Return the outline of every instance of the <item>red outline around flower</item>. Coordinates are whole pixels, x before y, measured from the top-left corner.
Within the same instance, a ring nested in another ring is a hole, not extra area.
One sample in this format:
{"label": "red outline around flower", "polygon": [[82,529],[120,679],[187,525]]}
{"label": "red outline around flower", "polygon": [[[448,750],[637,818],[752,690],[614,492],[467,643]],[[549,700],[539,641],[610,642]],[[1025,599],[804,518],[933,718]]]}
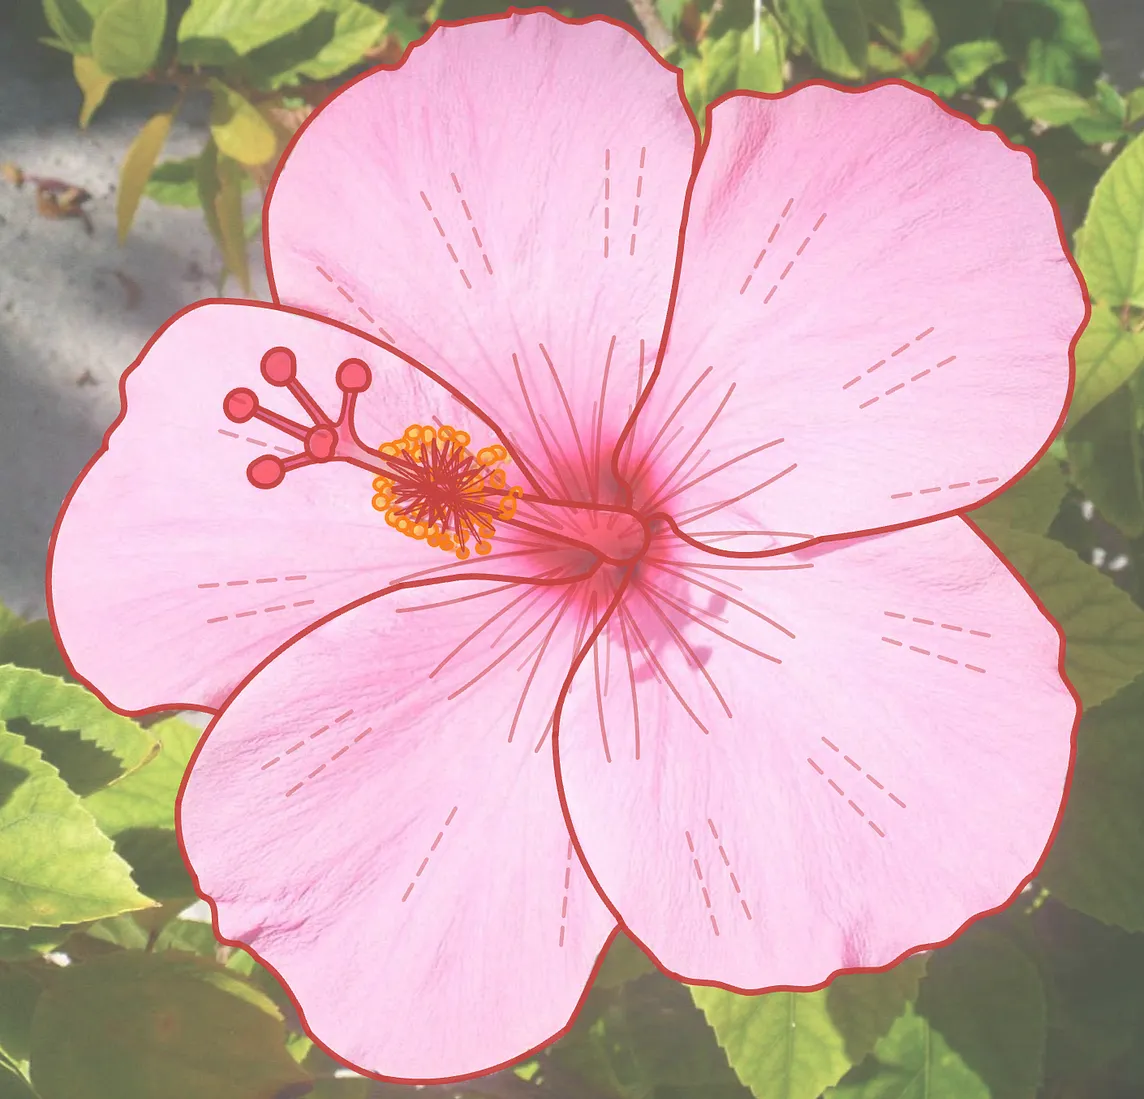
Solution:
{"label": "red outline around flower", "polygon": [[[683,977],[662,965],[646,944],[634,936],[603,891],[581,849],[566,802],[559,762],[560,717],[573,677],[609,618],[606,613],[583,642],[557,697],[552,740],[557,787],[565,822],[586,874],[617,923],[601,951],[566,1026],[511,1060],[458,1076],[414,1079],[386,1076],[346,1061],[310,1031],[302,1006],[278,971],[246,944],[220,936],[215,900],[204,893],[187,857],[181,826],[181,804],[189,775],[218,717],[211,721],[192,754],[175,803],[177,841],[197,892],[210,905],[214,934],[221,943],[246,950],[279,981],[313,1042],[331,1057],[364,1076],[381,1082],[447,1084],[478,1078],[524,1060],[562,1037],[572,1028],[612,941],[621,930],[629,934],[663,973],[679,981]],[[1002,131],[956,112],[932,92],[895,78],[857,88],[822,80],[804,82],[780,93],[730,92],[706,106],[706,137],[700,140],[699,128],[684,95],[682,70],[668,63],[640,37],[639,42],[662,67],[676,75],[679,97],[694,128],[697,144],[680,225],[675,267],[662,334],[667,336],[675,310],[691,194],[709,143],[712,109],[733,96],[781,100],[810,85],[852,94],[886,86],[901,86],[926,96],[949,115],[997,137],[1010,150],[1029,156],[1034,182],[1049,201],[1062,250],[1078,281],[1084,304],[1084,317],[1068,348],[1069,381],[1061,413],[1045,443],[1017,474],[973,506],[993,500],[1029,471],[1044,454],[1064,423],[1075,385],[1075,347],[1091,315],[1091,301],[1082,274],[1070,252],[1059,210],[1040,176],[1033,152],[1012,143]],[[187,312],[202,305],[229,299],[206,299],[178,311],[149,340],[120,380],[121,411],[64,499],[49,541],[46,572],[48,617],[68,670],[113,711],[133,717],[187,708],[211,714],[221,713],[260,671],[301,638],[349,610],[399,590],[447,583],[456,579],[543,584],[568,583],[582,578],[551,580],[476,573],[399,583],[360,598],[316,620],[270,653],[237,684],[217,710],[177,700],[129,712],[111,704],[99,690],[76,672],[57,629],[50,582],[56,541],[64,513],[92,466],[107,450],[109,438],[127,414],[126,381],[160,336]],[[1058,834],[1072,783],[1082,702],[1064,670],[1065,635],[1032,589],[962,509],[953,509],[907,522],[816,538],[799,544],[803,548],[814,544],[893,532],[956,515],[966,521],[1012,575],[1055,630],[1060,640],[1058,675],[1078,707],[1070,734],[1069,763],[1057,816],[1041,856],[1004,903],[968,918],[954,933],[939,942],[918,944],[881,967],[839,969],[814,986],[778,985],[749,990],[689,978],[686,983],[716,987],[751,995],[782,991],[815,992],[845,974],[886,972],[913,954],[946,946],[975,923],[1006,908],[1039,873]],[[245,306],[281,310],[334,325],[394,354],[445,388],[493,430],[512,452],[512,447],[492,419],[437,374],[397,348],[351,326],[306,310],[279,304],[264,219],[284,164],[321,107],[317,108],[291,138],[273,174],[264,203],[263,247],[272,303],[242,301]],[[352,86],[378,72],[401,69],[414,49],[440,30],[541,12],[572,26],[603,22],[632,34],[631,27],[609,17],[568,18],[547,8],[509,8],[502,13],[434,24],[422,38],[410,43],[397,63],[374,67],[349,81],[324,102],[323,108]],[[662,368],[667,339],[663,338],[649,380],[614,447],[611,466],[620,484],[618,456]],[[676,530],[682,539],[715,556],[756,558],[792,549],[751,552],[730,551],[699,544]],[[608,611],[620,600],[628,581],[625,576]]]}

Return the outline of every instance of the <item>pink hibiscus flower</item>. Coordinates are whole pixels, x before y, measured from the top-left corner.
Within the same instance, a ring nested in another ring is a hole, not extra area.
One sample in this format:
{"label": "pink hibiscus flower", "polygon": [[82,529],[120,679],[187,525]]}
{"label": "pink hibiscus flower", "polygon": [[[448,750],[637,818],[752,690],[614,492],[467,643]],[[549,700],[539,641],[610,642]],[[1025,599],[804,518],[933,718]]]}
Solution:
{"label": "pink hibiscus flower", "polygon": [[1029,155],[901,82],[855,92],[814,83],[782,96],[731,94],[711,109],[703,144],[675,71],[620,25],[533,11],[436,29],[400,65],[355,80],[309,119],[282,163],[268,203],[265,245],[275,304],[211,300],[184,311],[155,336],[123,380],[123,412],[66,503],[53,542],[49,579],[54,623],[76,673],[122,711],[191,706],[215,713],[179,799],[180,839],[223,939],[248,946],[282,978],[316,1040],[361,1071],[400,1081],[458,1079],[514,1061],[564,1031],[618,925],[672,976],[744,991],[820,986],[839,971],[887,966],[1009,901],[1034,873],[1055,827],[1069,773],[1077,704],[1061,672],[1061,635],[1014,573],[958,512],[996,494],[1029,467],[1060,424],[1071,384],[1070,349],[1087,313],[1083,289]]}

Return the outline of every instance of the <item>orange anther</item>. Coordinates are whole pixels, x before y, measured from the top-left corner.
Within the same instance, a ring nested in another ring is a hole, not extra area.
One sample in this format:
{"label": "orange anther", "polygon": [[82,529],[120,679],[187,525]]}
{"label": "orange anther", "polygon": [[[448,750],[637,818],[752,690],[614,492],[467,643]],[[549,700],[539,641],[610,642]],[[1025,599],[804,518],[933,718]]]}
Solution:
{"label": "orange anther", "polygon": [[[498,466],[508,458],[507,450],[498,444],[480,449],[475,456],[467,450],[471,435],[448,424],[410,424],[399,438],[385,442],[377,449],[387,471],[373,480],[372,506],[385,514],[387,524],[398,532],[455,555],[463,561],[474,551],[481,557],[491,552],[496,529],[493,519],[512,517],[501,508],[506,475]],[[510,491],[519,496],[522,490],[514,488]]]}

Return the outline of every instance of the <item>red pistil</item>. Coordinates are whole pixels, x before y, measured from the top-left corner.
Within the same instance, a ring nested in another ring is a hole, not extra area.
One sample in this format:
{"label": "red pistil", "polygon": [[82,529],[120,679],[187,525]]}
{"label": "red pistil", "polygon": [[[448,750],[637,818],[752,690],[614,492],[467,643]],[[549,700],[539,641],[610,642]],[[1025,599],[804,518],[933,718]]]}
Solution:
{"label": "red pistil", "polygon": [[343,397],[337,421],[332,420],[297,378],[296,355],[288,348],[280,346],[269,349],[263,356],[260,364],[262,376],[270,385],[287,389],[311,420],[310,427],[261,406],[257,396],[251,389],[243,387],[232,390],[224,397],[223,412],[232,422],[243,423],[255,419],[299,440],[303,447],[303,452],[282,459],[266,453],[249,464],[247,474],[249,482],[257,488],[273,488],[282,482],[286,472],[308,465],[341,458],[370,469],[377,469],[377,455],[363,446],[353,432],[353,418],[357,395],[369,388],[372,379],[369,367],[359,359],[347,359],[337,368],[336,381]]}

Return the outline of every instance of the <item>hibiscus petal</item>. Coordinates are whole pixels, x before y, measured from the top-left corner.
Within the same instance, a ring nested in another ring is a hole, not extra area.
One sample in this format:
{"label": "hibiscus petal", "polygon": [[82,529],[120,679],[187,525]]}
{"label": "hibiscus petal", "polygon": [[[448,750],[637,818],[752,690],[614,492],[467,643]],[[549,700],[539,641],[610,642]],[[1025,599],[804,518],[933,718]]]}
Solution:
{"label": "hibiscus petal", "polygon": [[695,159],[697,132],[682,95],[679,76],[629,30],[600,19],[574,23],[545,12],[507,15],[435,30],[396,70],[376,71],[342,90],[308,120],[271,189],[267,218],[267,253],[277,298],[344,320],[394,344],[438,372],[496,417],[509,443],[530,460],[536,486],[558,497],[598,498],[608,490],[597,477],[656,358],[675,270],[684,197]]}
{"label": "hibiscus petal", "polygon": [[689,535],[725,549],[755,551],[826,535],[866,532],[964,509],[999,490],[1033,462],[1060,422],[1070,384],[1070,347],[1087,313],[1083,291],[1062,239],[1057,214],[1026,153],[948,110],[917,89],[895,83],[856,93],[814,84],[777,98],[734,95],[715,108],[689,211],[680,281],[664,365],[641,415],[627,467],[637,501],[669,512]]}
{"label": "hibiscus petal", "polygon": [[[262,356],[270,347],[287,346],[296,354],[298,378],[321,407],[336,417],[343,397],[335,382],[338,365],[350,357],[365,361],[372,373],[371,387],[357,397],[356,430],[370,446],[401,436],[408,425],[443,422],[472,433],[474,447],[496,438],[443,387],[390,352],[334,324],[273,307],[215,301],[197,306],[169,323],[151,342],[123,380],[124,411],[65,504],[50,551],[49,586],[54,625],[75,671],[118,707],[132,711],[160,705],[217,706],[242,677],[281,643],[318,618],[412,573],[448,575],[462,565],[450,555],[395,532],[372,505],[374,473],[339,460],[292,470],[277,487],[265,491],[250,484],[246,468],[263,453],[284,458],[301,450],[299,439],[256,419],[236,424],[223,413],[226,396],[236,388],[250,389],[263,407],[310,426],[311,421],[286,390],[270,385],[259,372]],[[541,560],[507,547],[480,561],[479,571],[535,573]]]}
{"label": "hibiscus petal", "polygon": [[623,607],[576,676],[557,733],[562,790],[586,864],[626,925],[667,970],[684,978],[742,989],[816,986],[841,969],[888,966],[908,951],[947,940],[973,917],[1005,904],[1038,866],[1057,820],[1070,764],[1077,705],[1060,674],[1061,637],[1014,575],[965,521],[953,518],[873,537],[827,544],[750,564],[721,562],[693,551],[654,554],[645,562]]}
{"label": "hibiscus petal", "polygon": [[220,935],[247,944],[274,968],[297,1001],[311,1033],[339,1058],[374,1073],[403,1080],[445,1079],[478,1073],[522,1056],[567,1026],[614,924],[574,854],[557,796],[548,731],[552,711],[593,605],[579,588],[490,585],[466,581],[443,588],[395,593],[355,607],[303,636],[253,676],[210,727],[183,791],[179,819],[182,840],[201,892],[213,901]]}

